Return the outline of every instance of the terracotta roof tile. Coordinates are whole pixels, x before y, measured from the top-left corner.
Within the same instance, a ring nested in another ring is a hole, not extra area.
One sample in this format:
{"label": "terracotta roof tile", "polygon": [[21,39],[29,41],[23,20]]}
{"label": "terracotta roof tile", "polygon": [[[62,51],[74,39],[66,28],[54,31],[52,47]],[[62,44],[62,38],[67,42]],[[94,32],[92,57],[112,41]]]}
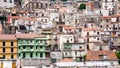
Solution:
{"label": "terracotta roof tile", "polygon": [[104,31],[104,29],[98,28],[83,28],[84,31]]}
{"label": "terracotta roof tile", "polygon": [[87,53],[86,60],[89,61],[101,61],[100,57],[98,56],[101,55],[106,55],[107,57],[108,62],[109,60],[113,61],[117,61],[118,59],[113,51],[90,51]]}
{"label": "terracotta roof tile", "polygon": [[39,35],[35,34],[16,34],[17,39],[18,38],[27,39],[34,39],[35,37],[39,37]]}
{"label": "terracotta roof tile", "polygon": [[62,62],[75,62],[71,59],[67,58],[64,59],[59,61]]}
{"label": "terracotta roof tile", "polygon": [[18,39],[14,36],[16,35],[0,35],[0,40],[16,40]]}

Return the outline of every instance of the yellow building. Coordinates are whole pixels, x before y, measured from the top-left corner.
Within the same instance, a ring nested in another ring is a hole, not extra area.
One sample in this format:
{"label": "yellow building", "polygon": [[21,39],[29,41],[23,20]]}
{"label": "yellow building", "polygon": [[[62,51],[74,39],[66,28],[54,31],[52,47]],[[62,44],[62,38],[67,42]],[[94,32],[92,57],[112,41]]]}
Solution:
{"label": "yellow building", "polygon": [[16,39],[15,35],[0,35],[0,68],[16,68],[17,52],[17,37]]}

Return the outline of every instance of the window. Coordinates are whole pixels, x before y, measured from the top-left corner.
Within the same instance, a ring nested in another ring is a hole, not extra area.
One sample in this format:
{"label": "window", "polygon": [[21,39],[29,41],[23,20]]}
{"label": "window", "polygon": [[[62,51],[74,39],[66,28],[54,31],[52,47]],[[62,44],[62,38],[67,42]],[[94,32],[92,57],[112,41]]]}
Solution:
{"label": "window", "polygon": [[81,47],[80,45],[79,49],[83,48]]}
{"label": "window", "polygon": [[109,20],[106,20],[107,23]]}
{"label": "window", "polygon": [[13,42],[11,42],[11,46],[13,46]]}
{"label": "window", "polygon": [[38,56],[38,53],[36,53],[36,56]]}
{"label": "window", "polygon": [[42,49],[42,46],[40,46],[40,49]]}
{"label": "window", "polygon": [[3,59],[5,59],[5,55],[3,55]]}
{"label": "window", "polygon": [[25,46],[23,46],[23,49],[25,49]]}
{"label": "window", "polygon": [[33,46],[30,46],[30,49],[33,49]]}
{"label": "window", "polygon": [[69,40],[67,40],[67,43],[69,43]]}
{"label": "window", "polygon": [[11,59],[13,59],[13,55],[11,55]]}
{"label": "window", "polygon": [[20,56],[20,52],[18,55]]}
{"label": "window", "polygon": [[64,54],[67,55],[67,52]]}
{"label": "window", "polygon": [[75,52],[75,55],[77,55],[77,52]]}
{"label": "window", "polygon": [[13,52],[13,48],[11,48],[11,52]]}
{"label": "window", "polygon": [[31,59],[33,56],[33,54],[31,52],[30,55]]}
{"label": "window", "polygon": [[4,2],[8,2],[5,0],[4,0]]}
{"label": "window", "polygon": [[88,37],[89,36],[89,32],[87,32]]}
{"label": "window", "polygon": [[10,0],[10,3],[12,3],[12,0]]}
{"label": "window", "polygon": [[23,58],[25,58],[25,53],[23,53]]}
{"label": "window", "polygon": [[18,48],[20,49],[20,45]]}
{"label": "window", "polygon": [[90,25],[93,26],[93,24]]}
{"label": "window", "polygon": [[99,40],[99,38],[96,39]]}
{"label": "window", "polygon": [[99,35],[99,32],[97,32],[97,35]]}
{"label": "window", "polygon": [[5,48],[3,48],[3,52],[5,52]]}
{"label": "window", "polygon": [[41,59],[43,56],[43,54],[41,52],[40,55]]}
{"label": "window", "polygon": [[5,46],[5,42],[3,42],[3,46]]}

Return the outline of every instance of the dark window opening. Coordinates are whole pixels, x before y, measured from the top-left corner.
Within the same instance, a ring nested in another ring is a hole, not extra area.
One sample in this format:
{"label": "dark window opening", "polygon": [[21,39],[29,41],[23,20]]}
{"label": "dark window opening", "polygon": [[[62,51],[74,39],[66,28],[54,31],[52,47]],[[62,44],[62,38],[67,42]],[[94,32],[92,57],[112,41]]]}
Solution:
{"label": "dark window opening", "polygon": [[31,52],[30,55],[31,59],[33,56],[33,54]]}
{"label": "dark window opening", "polygon": [[11,48],[11,52],[13,52],[13,48]]}
{"label": "dark window opening", "polygon": [[11,55],[11,59],[15,58],[13,57],[15,56]]}
{"label": "dark window opening", "polygon": [[13,46],[13,42],[11,42],[11,46]]}
{"label": "dark window opening", "polygon": [[27,47],[23,46],[23,50],[24,49]]}
{"label": "dark window opening", "polygon": [[3,42],[3,46],[5,46],[5,42]]}
{"label": "dark window opening", "polygon": [[3,59],[5,59],[5,55],[3,55]]}
{"label": "dark window opening", "polygon": [[5,48],[3,48],[3,52],[5,52]]}
{"label": "dark window opening", "polygon": [[23,53],[23,58],[25,58],[25,53]]}
{"label": "dark window opening", "polygon": [[43,56],[43,54],[41,52],[40,55],[41,59]]}

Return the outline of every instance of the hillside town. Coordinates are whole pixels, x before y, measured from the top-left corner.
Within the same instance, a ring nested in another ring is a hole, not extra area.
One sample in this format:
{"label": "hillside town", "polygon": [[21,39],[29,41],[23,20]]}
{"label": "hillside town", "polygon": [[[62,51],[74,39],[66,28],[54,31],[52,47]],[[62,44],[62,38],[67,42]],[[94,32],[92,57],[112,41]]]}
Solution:
{"label": "hillside town", "polygon": [[120,68],[120,0],[0,0],[0,68]]}

